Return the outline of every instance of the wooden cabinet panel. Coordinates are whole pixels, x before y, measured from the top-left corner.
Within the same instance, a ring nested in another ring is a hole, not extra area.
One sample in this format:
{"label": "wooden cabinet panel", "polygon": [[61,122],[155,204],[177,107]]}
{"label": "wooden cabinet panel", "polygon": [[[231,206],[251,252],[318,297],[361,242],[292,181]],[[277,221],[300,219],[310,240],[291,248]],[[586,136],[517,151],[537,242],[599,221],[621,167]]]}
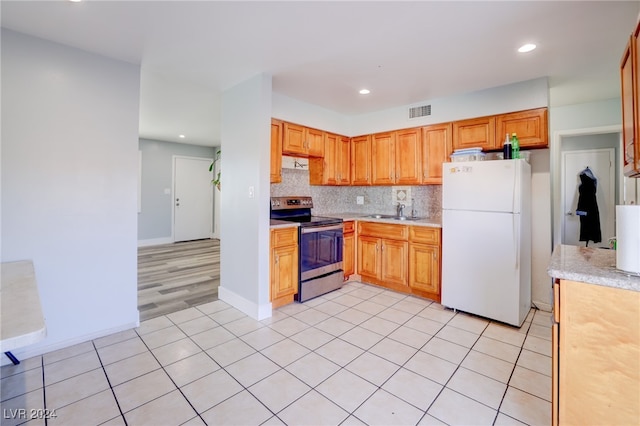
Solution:
{"label": "wooden cabinet panel", "polygon": [[284,122],[283,127],[283,153],[303,156],[307,155],[305,135],[305,127],[296,124]]}
{"label": "wooden cabinet panel", "polygon": [[408,243],[404,241],[385,239],[381,239],[381,261],[380,280],[387,285],[406,286],[408,282],[407,269]]}
{"label": "wooden cabinet panel", "polygon": [[540,108],[538,109],[503,114],[496,117],[496,139],[495,137],[496,148],[501,148],[506,134],[512,135],[513,133],[517,134],[521,149],[536,148],[544,148],[548,147],[548,137],[547,108]]}
{"label": "wooden cabinet panel", "polygon": [[307,155],[315,157],[322,157],[324,154],[324,132],[320,130],[309,128],[305,128],[305,135],[307,143]]}
{"label": "wooden cabinet panel", "polygon": [[343,261],[343,268],[345,279],[348,279],[349,276],[355,273],[355,242],[354,221],[345,221],[344,224],[344,230]]}
{"label": "wooden cabinet panel", "polygon": [[438,246],[423,244],[409,243],[409,286],[413,289],[428,293],[428,296],[439,298],[440,290],[440,251]]}
{"label": "wooden cabinet panel", "polygon": [[409,286],[413,292],[421,296],[435,300],[439,302],[441,297],[441,229],[428,227],[414,226],[409,227],[409,258],[408,262],[409,274]]}
{"label": "wooden cabinet panel", "polygon": [[296,293],[297,287],[297,276],[298,260],[297,247],[293,246],[286,246],[284,247],[277,247],[273,249],[274,262],[273,265],[274,271],[272,287],[273,289],[273,299],[277,299],[281,297]]}
{"label": "wooden cabinet panel", "polygon": [[270,162],[270,183],[280,183],[282,180],[282,141],[283,125],[281,121],[272,119],[271,124],[271,139]]}
{"label": "wooden cabinet panel", "polygon": [[304,157],[322,157],[324,153],[324,132],[320,130],[309,128],[293,123],[284,122],[283,127],[283,145],[282,149],[284,154],[291,155],[296,155]]}
{"label": "wooden cabinet panel", "polygon": [[422,163],[421,152],[422,132],[422,128],[409,128],[411,129],[400,130],[395,132],[395,162],[394,166],[395,172],[395,184],[400,185],[409,185],[421,183]]}
{"label": "wooden cabinet panel", "polygon": [[272,229],[270,235],[271,239],[270,244],[271,248],[270,255],[270,299],[274,308],[293,302],[294,295],[297,293],[298,287],[298,229],[294,227],[289,228],[280,228]]}
{"label": "wooden cabinet panel", "polygon": [[371,140],[371,176],[373,185],[387,185],[395,183],[395,132],[387,132],[372,135]]}
{"label": "wooden cabinet panel", "polygon": [[369,135],[356,137],[351,139],[351,185],[370,185],[371,183],[370,179],[371,175],[370,169],[371,157],[371,139]]}
{"label": "wooden cabinet panel", "polygon": [[453,150],[479,147],[486,151],[492,150],[497,148],[495,140],[495,117],[491,116],[453,122]]}
{"label": "wooden cabinet panel", "polygon": [[339,136],[337,142],[336,153],[337,173],[336,180],[338,185],[349,185],[351,182],[351,142],[349,137]]}
{"label": "wooden cabinet panel", "polygon": [[442,163],[449,161],[449,156],[452,152],[452,123],[441,124],[423,127],[422,146],[421,150],[422,162],[422,182],[426,184],[442,184]]}
{"label": "wooden cabinet panel", "polygon": [[638,143],[635,142],[640,131],[638,115],[640,114],[638,110],[638,102],[639,98],[638,87],[639,82],[638,71],[638,42],[635,33],[630,38],[625,48],[620,65],[623,133],[623,171],[626,176],[636,176],[640,171],[640,157],[638,154]]}
{"label": "wooden cabinet panel", "polygon": [[557,353],[557,364],[554,359],[554,368],[558,369],[554,386],[558,385],[553,411],[558,413],[558,423],[571,425],[596,424],[626,425],[637,424],[640,417],[640,326],[640,292],[591,284],[562,280],[559,289],[559,322],[553,337],[558,341],[553,345]]}
{"label": "wooden cabinet panel", "polygon": [[408,227],[404,225],[399,225],[374,222],[358,221],[358,235],[367,235],[392,239],[407,240],[408,236]]}
{"label": "wooden cabinet panel", "polygon": [[357,243],[358,273],[363,277],[375,280],[377,280],[380,274],[379,246],[380,242],[378,238],[359,235]]}

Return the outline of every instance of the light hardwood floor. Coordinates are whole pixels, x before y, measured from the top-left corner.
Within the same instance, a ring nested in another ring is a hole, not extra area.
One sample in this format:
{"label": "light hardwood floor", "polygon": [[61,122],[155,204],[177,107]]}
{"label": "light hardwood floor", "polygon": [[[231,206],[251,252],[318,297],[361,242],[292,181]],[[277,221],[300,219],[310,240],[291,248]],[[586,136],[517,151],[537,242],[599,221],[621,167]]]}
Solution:
{"label": "light hardwood floor", "polygon": [[178,311],[194,306],[217,300],[220,272],[220,241],[215,239],[192,241],[138,248],[138,306],[141,321]]}

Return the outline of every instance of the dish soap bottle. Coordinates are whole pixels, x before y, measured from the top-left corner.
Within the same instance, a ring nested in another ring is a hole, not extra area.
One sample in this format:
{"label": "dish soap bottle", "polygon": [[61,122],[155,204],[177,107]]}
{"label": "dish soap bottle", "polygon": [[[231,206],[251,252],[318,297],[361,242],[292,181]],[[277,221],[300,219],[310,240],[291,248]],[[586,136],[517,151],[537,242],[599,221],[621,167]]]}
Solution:
{"label": "dish soap bottle", "polygon": [[518,139],[516,133],[512,133],[511,139],[512,151],[512,158],[515,159],[519,159],[520,157],[520,148]]}
{"label": "dish soap bottle", "polygon": [[512,145],[509,136],[507,132],[503,146],[503,159],[507,160],[512,158]]}

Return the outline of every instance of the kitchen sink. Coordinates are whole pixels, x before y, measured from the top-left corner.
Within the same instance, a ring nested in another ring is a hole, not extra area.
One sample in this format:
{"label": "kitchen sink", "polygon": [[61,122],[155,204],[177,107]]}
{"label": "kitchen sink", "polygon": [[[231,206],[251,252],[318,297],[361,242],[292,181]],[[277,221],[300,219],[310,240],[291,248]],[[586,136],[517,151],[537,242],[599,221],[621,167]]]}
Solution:
{"label": "kitchen sink", "polygon": [[392,215],[376,214],[372,214],[367,216],[365,216],[369,218],[382,219],[390,219],[402,221],[408,220],[407,221],[423,219],[425,218],[421,217],[414,217],[400,216]]}

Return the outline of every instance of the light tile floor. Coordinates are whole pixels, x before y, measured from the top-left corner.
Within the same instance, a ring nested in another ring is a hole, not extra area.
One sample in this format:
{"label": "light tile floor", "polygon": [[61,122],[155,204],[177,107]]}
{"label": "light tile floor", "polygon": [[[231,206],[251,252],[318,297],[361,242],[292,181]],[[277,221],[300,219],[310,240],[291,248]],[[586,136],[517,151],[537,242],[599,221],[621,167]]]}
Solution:
{"label": "light tile floor", "polygon": [[360,283],[349,283],[339,290],[304,303],[285,306],[273,312],[272,318],[257,322],[221,300],[145,321],[140,327],[22,361],[19,366],[4,366],[1,370],[2,425],[22,424],[31,413],[35,418],[27,424],[47,425],[301,425],[426,425],[439,424],[462,425],[549,425],[551,421],[551,314],[532,309],[521,329],[444,308],[439,304]]}

